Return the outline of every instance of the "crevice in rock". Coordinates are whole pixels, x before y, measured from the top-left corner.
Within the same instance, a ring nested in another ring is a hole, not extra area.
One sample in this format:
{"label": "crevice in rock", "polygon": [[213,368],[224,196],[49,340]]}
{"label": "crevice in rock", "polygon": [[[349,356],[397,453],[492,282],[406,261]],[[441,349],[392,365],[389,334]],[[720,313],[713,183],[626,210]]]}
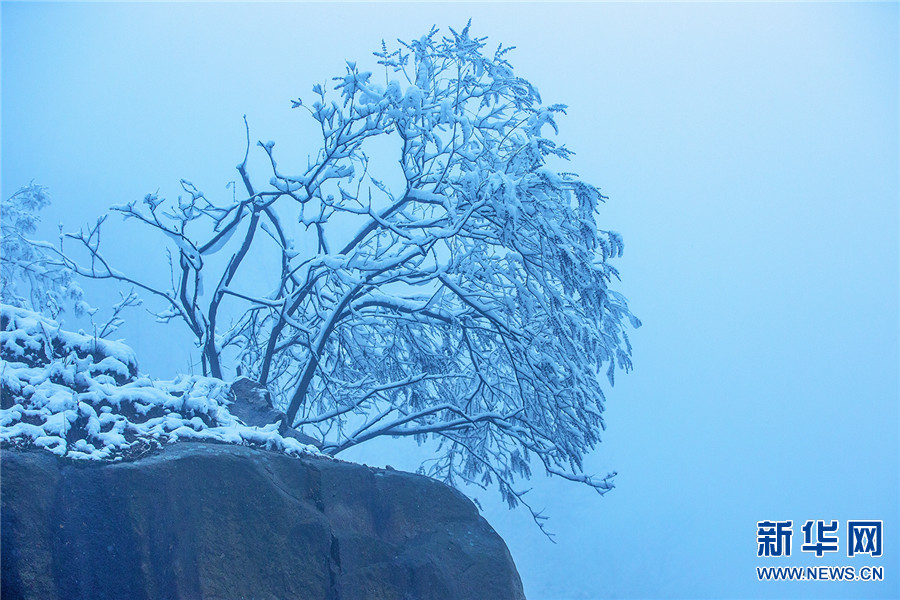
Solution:
{"label": "crevice in rock", "polygon": [[333,600],[341,600],[339,581],[341,570],[340,547],[338,538],[332,534],[331,538],[329,568],[330,588],[330,598]]}

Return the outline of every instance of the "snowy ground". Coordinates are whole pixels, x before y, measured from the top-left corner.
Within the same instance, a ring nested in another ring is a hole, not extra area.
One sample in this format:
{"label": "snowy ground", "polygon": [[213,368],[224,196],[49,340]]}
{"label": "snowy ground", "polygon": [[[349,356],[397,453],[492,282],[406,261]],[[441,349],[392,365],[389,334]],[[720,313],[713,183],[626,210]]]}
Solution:
{"label": "snowy ground", "polygon": [[30,311],[2,305],[0,312],[0,442],[5,447],[40,447],[59,455],[74,459],[112,460],[133,459],[177,440],[202,440],[264,447],[292,454],[318,453],[314,447],[280,435],[276,424],[250,428],[230,413],[229,383],[213,378],[194,376],[181,376],[171,381],[152,380],[139,372],[134,352],[125,344],[61,330],[57,323]]}

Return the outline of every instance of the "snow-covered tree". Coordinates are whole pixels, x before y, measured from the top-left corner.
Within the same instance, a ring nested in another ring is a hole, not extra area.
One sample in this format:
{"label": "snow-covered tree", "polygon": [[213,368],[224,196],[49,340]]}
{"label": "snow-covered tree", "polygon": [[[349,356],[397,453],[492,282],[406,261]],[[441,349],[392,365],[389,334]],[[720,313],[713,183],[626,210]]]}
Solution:
{"label": "snow-covered tree", "polygon": [[37,230],[40,219],[38,213],[52,203],[51,196],[45,186],[31,182],[0,203],[0,229],[2,233],[0,244],[0,301],[9,306],[33,310],[54,320],[69,307],[78,316],[88,316],[95,337],[102,338],[115,332],[124,322],[120,314],[127,308],[141,305],[141,300],[134,290],[122,294],[119,302],[112,305],[110,317],[103,324],[94,321],[98,310],[89,304],[74,271],[53,245],[31,239]]}
{"label": "snow-covered tree", "polygon": [[20,188],[10,198],[4,198],[0,204],[0,230],[2,237],[0,244],[0,298],[4,304],[38,311],[54,319],[68,304],[79,314],[90,308],[83,299],[83,291],[75,279],[71,270],[60,264],[55,255],[44,247],[31,242],[30,238],[36,231],[40,218],[38,213],[51,204],[51,198],[46,188],[33,182]]}
{"label": "snow-covered tree", "polygon": [[[249,146],[238,169],[243,189],[222,201],[210,199],[186,179],[180,183],[186,195],[170,203],[154,193],[113,210],[156,231],[168,245],[168,284],[160,286],[118,270],[100,249],[100,225],[69,236],[78,248],[62,248],[66,266],[86,277],[124,281],[163,301],[158,320],[183,322],[196,337],[204,374],[219,378],[242,374],[268,387],[287,416],[285,423],[321,440],[324,451],[333,454],[380,436],[410,436],[434,443],[435,455],[422,470],[451,484],[496,485],[512,507],[523,499],[516,480],[530,477],[532,467],[606,492],[612,475],[593,476],[582,473],[582,456],[599,441],[605,398],[600,379],[631,367],[627,325],[639,326],[622,295],[609,287],[619,274],[610,262],[624,250],[620,234],[600,229],[595,220],[604,195],[574,174],[552,168],[572,153],[546,136],[566,106],[542,104],[536,87],[513,72],[506,47],[485,55],[486,38],[471,37],[468,26],[443,38],[436,28],[417,40],[375,52],[384,79],[349,62],[330,92],[316,84],[312,103],[297,99],[292,106],[311,115],[321,133],[321,148],[298,170],[286,170],[277,162],[274,142],[259,143],[271,174],[266,186],[254,181],[248,163]],[[395,167],[380,173],[370,172],[374,151],[395,153]]]}

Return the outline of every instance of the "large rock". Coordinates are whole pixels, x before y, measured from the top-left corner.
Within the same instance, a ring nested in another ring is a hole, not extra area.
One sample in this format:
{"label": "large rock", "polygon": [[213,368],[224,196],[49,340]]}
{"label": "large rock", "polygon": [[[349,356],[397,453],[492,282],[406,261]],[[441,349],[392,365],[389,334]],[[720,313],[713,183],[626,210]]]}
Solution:
{"label": "large rock", "polygon": [[298,458],[240,446],[202,443],[177,443],[157,455],[126,463],[73,462],[42,451],[2,451],[2,598],[14,598],[108,599],[344,599],[463,599],[495,600],[524,598],[520,579],[504,542],[479,515],[474,505],[457,491],[425,477],[315,457]]}

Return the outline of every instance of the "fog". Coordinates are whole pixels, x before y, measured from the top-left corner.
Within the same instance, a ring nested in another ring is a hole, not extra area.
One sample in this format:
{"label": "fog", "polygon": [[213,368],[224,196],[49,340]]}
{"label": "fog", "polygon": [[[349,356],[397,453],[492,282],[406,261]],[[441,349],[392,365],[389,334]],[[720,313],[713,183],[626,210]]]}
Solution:
{"label": "fog", "polygon": [[[414,39],[434,26],[461,28],[471,16],[473,34],[518,47],[509,57],[517,73],[537,85],[545,103],[566,103],[558,138],[576,153],[568,167],[608,195],[599,224],[625,236],[619,287],[644,326],[633,334],[635,370],[607,391],[606,433],[585,467],[592,472],[617,471],[616,489],[602,497],[584,486],[535,475],[530,502],[546,511],[556,544],[544,538],[525,510],[508,511],[496,493],[479,493],[484,515],[507,542],[531,600],[608,598],[897,597],[900,593],[900,260],[900,125],[898,5],[874,4],[370,3],[321,4],[99,4],[4,3],[2,7],[2,192],[5,198],[32,180],[48,187],[55,201],[44,213],[40,235],[53,240],[60,222],[68,232],[92,221],[109,207],[156,193],[173,198],[185,177],[211,196],[228,197],[245,149],[244,114],[253,140],[276,140],[282,164],[303,164],[317,142],[307,114],[290,108],[290,99],[311,97],[311,86],[343,73],[346,59],[372,71],[382,39]],[[137,352],[143,371],[162,378],[197,367],[188,331],[158,324],[138,309],[119,333]],[[884,582],[758,582],[755,566],[883,565]],[[147,270],[163,254],[140,229],[113,216],[106,235],[120,270]],[[846,557],[843,525],[850,519],[884,520],[884,557]],[[809,518],[841,522],[841,552],[820,558],[800,551],[800,525]],[[795,554],[781,559],[757,557],[757,521],[793,519]],[[342,458],[414,469],[416,450],[391,440],[361,446]],[[265,176],[265,154],[251,151],[251,171]],[[114,297],[115,288],[100,285],[91,300]]]}

